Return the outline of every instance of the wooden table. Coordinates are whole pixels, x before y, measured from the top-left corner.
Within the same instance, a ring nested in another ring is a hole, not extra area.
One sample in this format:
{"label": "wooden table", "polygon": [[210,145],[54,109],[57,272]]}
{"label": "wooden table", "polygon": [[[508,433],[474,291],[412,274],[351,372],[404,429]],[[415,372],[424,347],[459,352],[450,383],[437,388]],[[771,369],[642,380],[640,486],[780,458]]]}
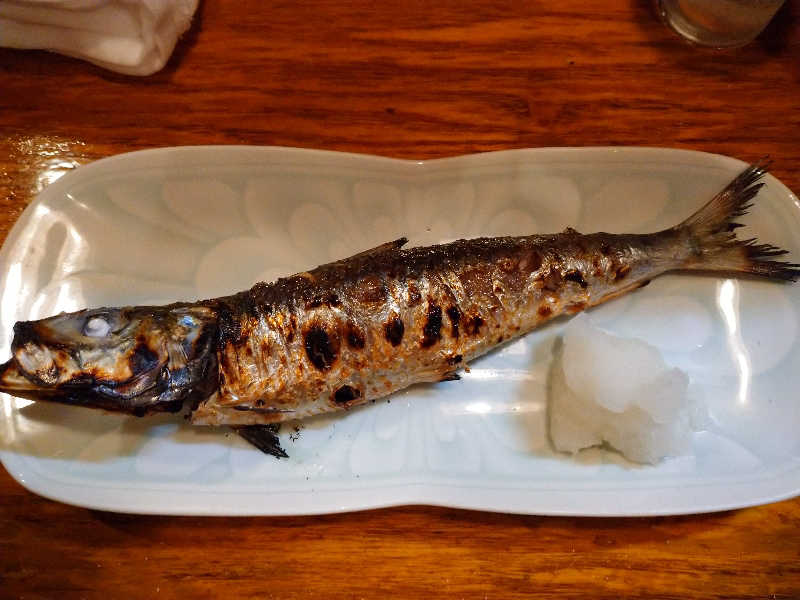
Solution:
{"label": "wooden table", "polygon": [[[66,170],[105,156],[146,147],[194,144],[287,145],[423,158],[518,147],[606,145],[652,145],[712,151],[750,160],[769,153],[775,160],[773,174],[800,191],[800,7],[788,3],[766,35],[743,49],[722,53],[689,47],[660,24],[646,1],[557,2],[445,1],[271,3],[243,1],[205,2],[165,70],[149,78],[126,78],[72,59],[40,52],[0,50],[0,239],[39,190]],[[454,598],[556,597],[561,598],[800,598],[800,499],[726,513],[672,518],[624,519],[546,518],[415,507],[306,518],[188,518],[127,516],[70,507],[31,495],[2,471],[0,485],[0,596],[11,598],[227,597],[286,598],[445,597]]]}

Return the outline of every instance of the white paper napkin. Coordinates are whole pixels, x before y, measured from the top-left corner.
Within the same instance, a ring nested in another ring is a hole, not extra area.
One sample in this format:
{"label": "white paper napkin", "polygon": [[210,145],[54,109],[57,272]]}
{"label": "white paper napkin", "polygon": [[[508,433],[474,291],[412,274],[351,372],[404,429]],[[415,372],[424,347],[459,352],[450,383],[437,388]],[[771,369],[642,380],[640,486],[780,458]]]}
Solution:
{"label": "white paper napkin", "polygon": [[199,0],[0,0],[0,46],[28,49],[45,49],[87,60],[110,70],[132,75],[149,75],[161,69],[167,61],[180,35],[188,29]]}

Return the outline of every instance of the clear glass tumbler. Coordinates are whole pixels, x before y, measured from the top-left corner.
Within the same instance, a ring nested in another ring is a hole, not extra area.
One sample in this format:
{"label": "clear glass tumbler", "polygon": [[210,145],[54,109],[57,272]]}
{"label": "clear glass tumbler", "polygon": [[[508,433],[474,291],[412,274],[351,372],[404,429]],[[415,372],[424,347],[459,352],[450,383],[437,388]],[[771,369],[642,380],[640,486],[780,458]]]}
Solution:
{"label": "clear glass tumbler", "polygon": [[661,17],[671,28],[684,37],[697,44],[719,48],[728,48],[742,46],[752,41],[766,26],[781,6],[785,0],[658,0],[658,7]]}

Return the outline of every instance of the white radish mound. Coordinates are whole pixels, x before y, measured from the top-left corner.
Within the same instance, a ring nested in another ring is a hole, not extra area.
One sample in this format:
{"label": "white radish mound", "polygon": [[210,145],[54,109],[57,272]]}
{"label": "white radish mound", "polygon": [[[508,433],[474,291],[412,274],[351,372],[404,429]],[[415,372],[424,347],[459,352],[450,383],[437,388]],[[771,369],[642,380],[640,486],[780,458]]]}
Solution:
{"label": "white radish mound", "polygon": [[668,456],[688,455],[692,430],[688,394],[688,376],[682,371],[667,365],[658,349],[639,339],[617,337],[593,327],[586,315],[578,315],[565,327],[562,350],[556,354],[551,379],[549,417],[550,435],[556,450],[575,453],[582,449],[606,443],[634,462],[653,464]]}

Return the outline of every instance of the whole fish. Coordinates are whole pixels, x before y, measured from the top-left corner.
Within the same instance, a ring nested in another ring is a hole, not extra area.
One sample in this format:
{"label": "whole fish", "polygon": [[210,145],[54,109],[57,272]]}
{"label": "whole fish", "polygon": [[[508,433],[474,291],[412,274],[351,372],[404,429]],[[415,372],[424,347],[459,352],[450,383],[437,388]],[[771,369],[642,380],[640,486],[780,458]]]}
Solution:
{"label": "whole fish", "polygon": [[737,239],[735,219],[745,213],[762,185],[763,165],[750,166],[694,215],[674,227],[653,234],[581,234],[570,228],[559,234],[460,240],[442,245],[404,249],[405,237],[349,258],[226,297],[192,303],[84,310],[15,324],[11,359],[0,367],[0,390],[19,397],[143,415],[188,407],[193,425],[233,425],[243,437],[275,456],[285,456],[274,433],[276,422],[349,409],[417,383],[459,379],[457,372],[471,360],[561,314],[573,314],[636,289],[667,271],[704,271],[757,276],[793,282],[800,274],[800,265],[771,259],[786,252],[769,244]]}

